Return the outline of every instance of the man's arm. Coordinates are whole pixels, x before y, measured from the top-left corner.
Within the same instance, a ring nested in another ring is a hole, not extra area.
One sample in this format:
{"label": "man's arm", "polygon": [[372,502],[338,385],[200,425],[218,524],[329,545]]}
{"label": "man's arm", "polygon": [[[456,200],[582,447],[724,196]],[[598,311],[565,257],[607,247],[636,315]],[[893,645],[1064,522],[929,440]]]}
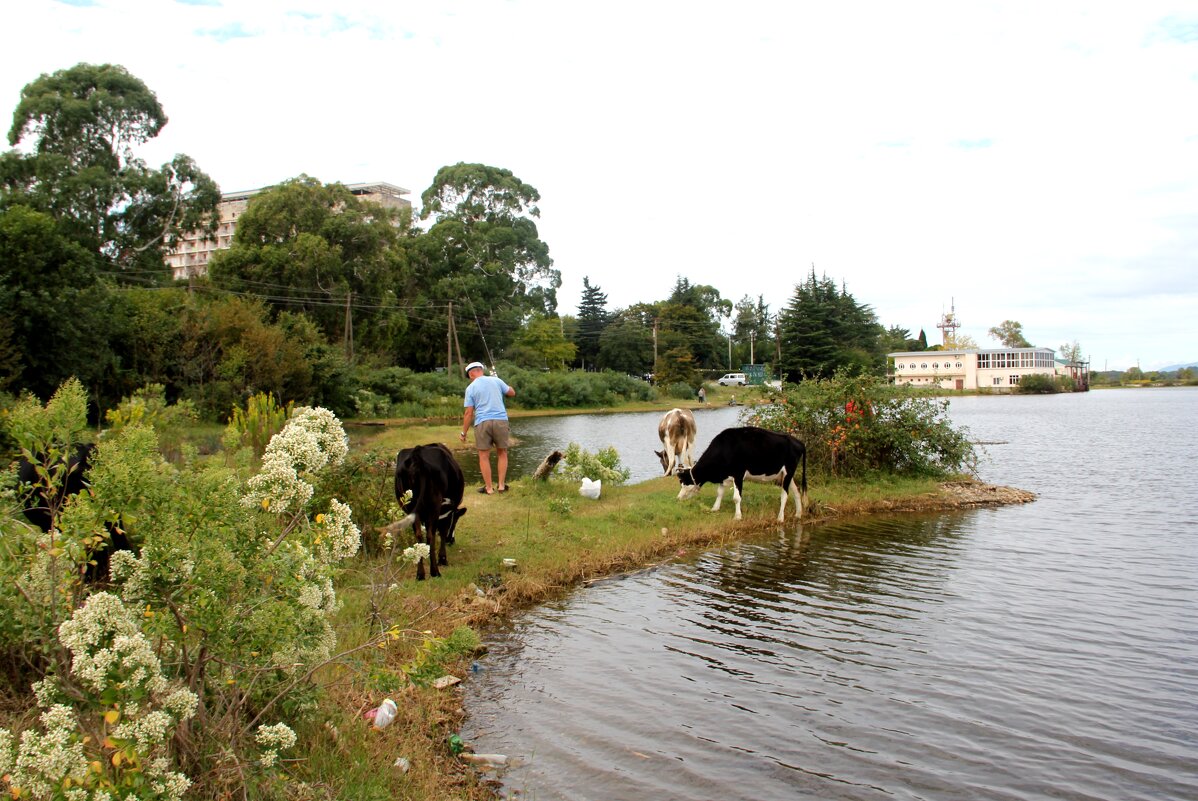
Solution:
{"label": "man's arm", "polygon": [[516,393],[515,389],[509,385],[505,393],[506,397],[515,397]]}
{"label": "man's arm", "polygon": [[468,430],[471,426],[475,412],[474,406],[469,406],[465,408],[462,424],[462,430],[459,435],[460,439],[465,442]]}

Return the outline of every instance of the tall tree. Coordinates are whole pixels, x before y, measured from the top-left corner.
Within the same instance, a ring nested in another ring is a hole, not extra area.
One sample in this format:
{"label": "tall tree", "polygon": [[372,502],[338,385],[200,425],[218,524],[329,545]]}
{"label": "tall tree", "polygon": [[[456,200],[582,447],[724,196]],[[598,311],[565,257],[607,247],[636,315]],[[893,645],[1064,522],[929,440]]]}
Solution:
{"label": "tall tree", "polygon": [[643,307],[635,307],[616,311],[600,337],[599,367],[637,375],[652,371],[653,366],[654,347],[652,329],[653,310]]}
{"label": "tall tree", "polygon": [[370,352],[392,354],[408,323],[397,290],[407,282],[409,270],[405,252],[398,246],[408,219],[403,213],[360,200],[340,184],[323,185],[312,177],[300,176],[252,197],[237,226],[232,249],[217,252],[209,266],[210,279],[216,287],[266,297],[276,314],[282,311],[302,311],[312,319],[330,341],[341,341],[352,335],[354,348]]}
{"label": "tall tree", "polygon": [[439,169],[431,186],[422,194],[422,218],[433,222],[427,233],[412,240],[414,274],[405,297],[425,312],[425,319],[418,322],[403,354],[412,366],[421,366],[445,340],[445,318],[426,314],[429,308],[445,309],[451,300],[468,323],[458,327],[463,349],[473,352],[500,351],[515,338],[525,319],[536,313],[551,315],[556,314],[556,292],[561,283],[560,273],[553,268],[548,247],[540,238],[533,218],[539,217],[539,192],[507,170],[480,164],[461,163]]}
{"label": "tall tree", "polygon": [[838,369],[845,368],[879,372],[884,365],[881,335],[883,331],[870,307],[858,303],[843,286],[839,288],[826,276],[817,279],[813,269],[805,282],[796,286],[792,300],[780,315],[782,346],[782,369],[787,372],[792,380],[830,376]]}
{"label": "tall tree", "polygon": [[656,304],[659,334],[659,355],[681,348],[689,352],[695,365],[707,368],[721,368],[727,364],[727,340],[721,329],[723,321],[730,317],[733,307],[732,302],[722,298],[718,290],[709,285],[691,284],[688,279],[678,276],[670,297],[666,301]]}
{"label": "tall tree", "polygon": [[9,321],[8,339],[9,357],[16,357],[9,377],[12,388],[27,390],[48,399],[62,382],[73,375],[92,388],[113,374],[108,338],[112,307],[106,287],[98,280],[95,267],[96,255],[64,234],[49,215],[21,205],[0,210],[0,316]]}
{"label": "tall tree", "polygon": [[1063,359],[1070,362],[1081,362],[1083,359],[1083,352],[1080,343],[1076,339],[1071,342],[1063,343],[1058,350],[1058,356]]}
{"label": "tall tree", "polygon": [[597,365],[600,347],[600,337],[610,318],[606,309],[607,295],[597,286],[590,285],[588,277],[584,276],[582,296],[578,308],[577,322],[578,328],[576,341],[578,357],[581,361],[584,369],[589,365],[592,369]]}
{"label": "tall tree", "polygon": [[563,331],[563,323],[559,318],[535,315],[524,327],[509,350],[508,356],[522,366],[541,368],[552,370],[564,370],[575,357],[576,345],[567,339]]}
{"label": "tall tree", "polygon": [[733,316],[734,363],[751,362],[760,363],[772,361],[774,352],[773,343],[773,320],[768,306],[760,294],[756,300],[746,295],[736,304]]}
{"label": "tall tree", "polygon": [[119,271],[136,271],[136,280],[144,281],[148,272],[163,282],[171,279],[162,256],[183,231],[215,228],[219,189],[186,155],[179,155],[156,171],[135,155],[135,148],[157,135],[168,120],[153,91],[121,66],[81,64],[41,77],[24,87],[8,136],[10,145],[25,144],[27,152],[12,150],[0,155],[0,207],[24,204],[52,216],[65,235],[98,254]]}
{"label": "tall tree", "polygon": [[989,336],[1000,341],[1005,347],[1014,348],[1024,348],[1033,347],[1023,334],[1021,323],[1011,320],[1006,320],[997,326],[991,327],[988,331]]}

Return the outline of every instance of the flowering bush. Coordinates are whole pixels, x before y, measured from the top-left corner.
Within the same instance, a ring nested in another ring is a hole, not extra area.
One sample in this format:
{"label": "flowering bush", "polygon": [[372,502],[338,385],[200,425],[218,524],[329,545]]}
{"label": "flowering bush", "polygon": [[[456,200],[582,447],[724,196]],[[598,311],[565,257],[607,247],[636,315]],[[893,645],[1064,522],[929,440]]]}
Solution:
{"label": "flowering bush", "polygon": [[906,387],[895,387],[871,376],[855,376],[842,372],[829,379],[810,379],[788,387],[773,403],[755,406],[745,412],[746,423],[793,434],[806,444],[810,468],[818,472],[857,477],[873,472],[936,475],[975,468],[977,456],[965,429],[954,427],[948,417],[948,401],[917,394]]}
{"label": "flowering bush", "polygon": [[[360,537],[349,506],[333,497],[313,509],[313,484],[320,473],[344,458],[348,445],[339,420],[324,408],[298,409],[265,449],[260,471],[248,478],[223,459],[203,460],[186,452],[177,466],[162,459],[154,429],[131,422],[103,439],[89,474],[91,487],[58,510],[49,536],[20,525],[13,547],[0,551],[0,650],[47,679],[34,686],[43,711],[39,726],[17,734],[0,730],[0,767],[13,797],[69,799],[179,798],[192,777],[201,775],[215,794],[279,770],[279,753],[294,744],[294,734],[279,719],[300,717],[312,703],[316,670],[339,656],[331,618],[339,606],[333,584],[341,562],[357,553]],[[86,401],[81,388],[65,387],[39,416],[34,403],[23,410],[18,437],[34,452],[81,430]],[[108,526],[119,526],[137,550],[112,554],[108,589],[80,582],[80,569]],[[370,648],[386,634],[356,647]]]}
{"label": "flowering bush", "polygon": [[563,457],[560,471],[555,475],[571,481],[579,481],[584,477],[593,480],[600,480],[608,484],[621,484],[629,478],[631,471],[620,464],[618,451],[612,446],[601,449],[594,454],[584,449],[578,444],[571,442],[567,448]]}

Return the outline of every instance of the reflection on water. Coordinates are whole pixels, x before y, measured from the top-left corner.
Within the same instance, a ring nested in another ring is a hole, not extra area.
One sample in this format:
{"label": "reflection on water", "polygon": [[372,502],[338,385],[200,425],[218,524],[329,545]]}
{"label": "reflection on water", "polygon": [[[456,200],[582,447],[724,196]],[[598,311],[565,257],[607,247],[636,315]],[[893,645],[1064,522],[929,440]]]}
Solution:
{"label": "reflection on water", "polygon": [[524,756],[526,763],[505,774],[505,792],[537,799],[890,799],[1198,799],[1198,521],[1192,508],[1198,480],[1191,468],[1198,392],[1175,390],[1152,393],[1111,392],[1044,398],[969,398],[953,400],[953,415],[979,439],[1009,443],[990,447],[982,477],[1036,491],[1041,499],[1031,505],[930,516],[898,516],[796,528],[665,568],[599,583],[560,603],[536,609],[490,639],[484,671],[468,684],[469,725],[463,734],[478,750]]}

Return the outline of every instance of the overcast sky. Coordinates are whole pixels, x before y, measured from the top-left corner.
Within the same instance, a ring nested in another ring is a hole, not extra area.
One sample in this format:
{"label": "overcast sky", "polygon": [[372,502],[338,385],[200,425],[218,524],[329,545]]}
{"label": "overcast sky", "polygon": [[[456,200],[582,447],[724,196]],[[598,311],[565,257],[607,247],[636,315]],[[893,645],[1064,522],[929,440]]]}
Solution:
{"label": "overcast sky", "polygon": [[899,325],[938,343],[940,315],[954,304],[962,332],[990,348],[989,328],[1012,318],[1035,345],[1054,347],[1077,339],[1095,369],[1153,368],[1198,359],[1198,3],[1114,0],[1009,2],[760,2],[531,0],[423,2],[346,0],[23,0],[5,13],[9,26],[0,55],[0,111],[10,115],[26,82],[80,62],[121,64],[155,91],[171,122],[140,154],[154,166],[186,152],[227,191],[263,187],[305,173],[326,182],[384,181],[408,188],[415,207],[440,166],[465,161],[507,168],[542,194],[539,229],[563,278],[558,310],[573,314],[585,275],[608,295],[610,309],[667,298],[678,276],[715,287],[730,301],[760,295],[777,312],[812,268],[842,283],[887,326]]}

